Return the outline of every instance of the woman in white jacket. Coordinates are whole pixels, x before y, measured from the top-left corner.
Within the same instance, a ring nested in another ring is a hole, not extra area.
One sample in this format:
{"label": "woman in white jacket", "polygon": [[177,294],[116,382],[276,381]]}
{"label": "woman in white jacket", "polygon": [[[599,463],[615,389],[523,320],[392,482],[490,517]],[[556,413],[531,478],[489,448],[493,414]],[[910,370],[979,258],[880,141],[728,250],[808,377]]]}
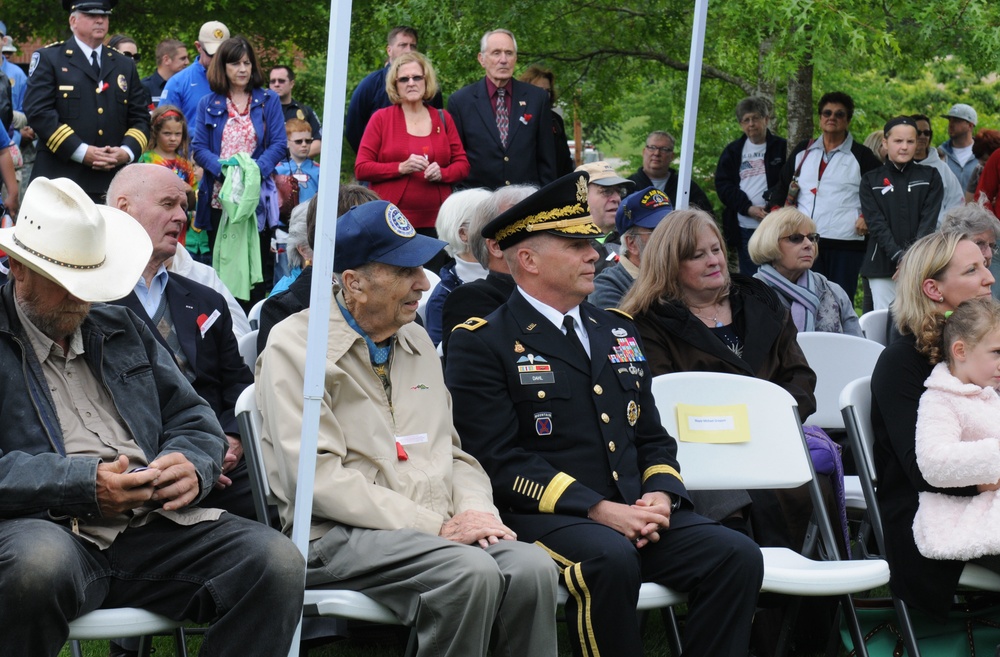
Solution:
{"label": "woman in white jacket", "polygon": [[913,524],[914,539],[921,555],[933,559],[971,560],[1000,553],[1000,433],[1000,400],[996,388],[1000,383],[1000,304],[989,296],[964,301],[953,313],[940,316],[941,345],[931,360],[939,360],[925,383],[926,390],[920,398],[915,438],[916,459],[921,473],[930,485],[942,488],[977,486],[979,495],[961,496],[929,491],[920,492],[917,512]]}

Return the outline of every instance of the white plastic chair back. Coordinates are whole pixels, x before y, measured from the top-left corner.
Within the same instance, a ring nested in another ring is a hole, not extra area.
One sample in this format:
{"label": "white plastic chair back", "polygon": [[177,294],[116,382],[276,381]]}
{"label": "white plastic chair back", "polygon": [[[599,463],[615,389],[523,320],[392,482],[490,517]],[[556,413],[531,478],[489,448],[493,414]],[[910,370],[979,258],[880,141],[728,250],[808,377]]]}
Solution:
{"label": "white plastic chair back", "polygon": [[253,372],[258,354],[257,351],[257,340],[259,329],[255,328],[246,334],[238,338],[238,349],[247,367]]}
{"label": "white plastic chair back", "polygon": [[825,429],[843,430],[845,426],[839,403],[840,394],[846,384],[858,378],[871,375],[884,346],[874,341],[849,335],[825,332],[803,332],[798,334],[797,341],[818,379],[815,393],[817,410],[805,420],[804,424],[817,425]]}
{"label": "white plastic chair back", "polygon": [[867,312],[861,315],[859,322],[863,333],[866,339],[874,341],[886,346],[887,335],[888,309],[881,309]]}

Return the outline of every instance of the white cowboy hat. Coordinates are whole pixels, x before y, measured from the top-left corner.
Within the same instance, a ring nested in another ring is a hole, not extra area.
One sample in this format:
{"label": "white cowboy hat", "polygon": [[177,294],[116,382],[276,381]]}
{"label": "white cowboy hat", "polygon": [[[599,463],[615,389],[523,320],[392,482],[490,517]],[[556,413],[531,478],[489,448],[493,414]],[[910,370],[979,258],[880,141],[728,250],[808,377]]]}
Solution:
{"label": "white cowboy hat", "polygon": [[128,214],[115,208],[96,204],[75,182],[67,178],[49,179],[40,177],[33,180],[26,191],[18,216],[16,226],[0,230],[0,247],[16,260],[61,286],[78,299],[88,302],[102,302],[120,299],[132,291],[143,272],[152,253],[152,244],[144,228]]}

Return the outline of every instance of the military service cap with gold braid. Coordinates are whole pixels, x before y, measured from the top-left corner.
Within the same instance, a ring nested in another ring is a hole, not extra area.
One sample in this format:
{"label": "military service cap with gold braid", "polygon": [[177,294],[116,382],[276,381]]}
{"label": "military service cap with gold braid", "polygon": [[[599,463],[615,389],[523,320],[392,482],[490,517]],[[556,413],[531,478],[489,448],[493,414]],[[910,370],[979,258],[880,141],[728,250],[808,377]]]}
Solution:
{"label": "military service cap with gold braid", "polygon": [[481,236],[496,240],[502,251],[529,237],[543,232],[570,238],[592,238],[601,236],[603,232],[592,222],[587,201],[587,185],[589,178],[585,172],[574,172],[552,182],[509,209],[482,228]]}

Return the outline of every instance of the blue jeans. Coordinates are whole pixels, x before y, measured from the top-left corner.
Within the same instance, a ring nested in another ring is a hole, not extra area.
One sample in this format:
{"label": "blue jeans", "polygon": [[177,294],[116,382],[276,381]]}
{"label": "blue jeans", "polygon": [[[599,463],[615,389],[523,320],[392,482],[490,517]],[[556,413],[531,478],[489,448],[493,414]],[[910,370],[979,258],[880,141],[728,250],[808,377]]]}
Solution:
{"label": "blue jeans", "polygon": [[740,226],[740,242],[738,250],[739,272],[747,276],[752,276],[758,271],[758,266],[751,260],[748,250],[748,243],[750,238],[756,230],[752,228],[747,228]]}
{"label": "blue jeans", "polygon": [[304,589],[304,561],[292,542],[282,534],[259,523],[225,513],[219,520],[183,526],[158,517],[145,526],[127,529],[103,552],[56,522],[28,517],[0,521],[0,614],[5,629],[0,633],[0,655],[57,655],[68,637],[68,621],[99,608],[131,606],[146,609],[174,619],[186,619],[198,623],[211,622],[200,651],[205,655],[286,655],[301,611]]}

